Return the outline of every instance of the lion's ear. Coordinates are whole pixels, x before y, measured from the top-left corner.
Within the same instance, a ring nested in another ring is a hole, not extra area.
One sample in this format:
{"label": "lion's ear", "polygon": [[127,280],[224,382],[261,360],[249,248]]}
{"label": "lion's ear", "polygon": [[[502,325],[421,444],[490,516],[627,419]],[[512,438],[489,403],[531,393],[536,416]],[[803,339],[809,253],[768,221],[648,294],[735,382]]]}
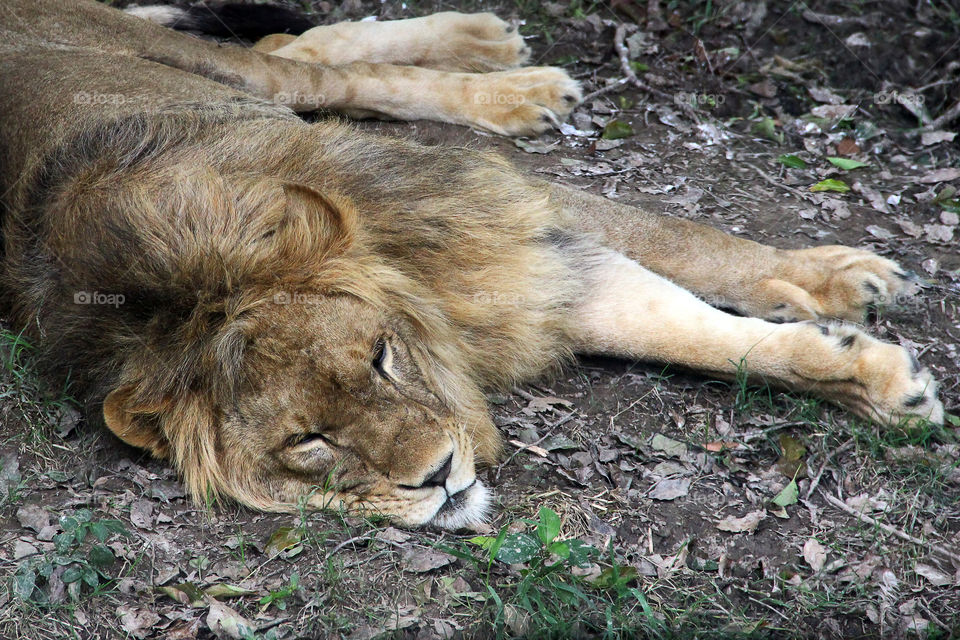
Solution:
{"label": "lion's ear", "polygon": [[341,254],[352,242],[357,220],[356,210],[351,202],[334,194],[325,194],[303,184],[286,182],[282,185],[286,200],[284,224],[277,231],[277,235],[285,241],[301,246],[305,244],[314,244],[313,251],[318,251],[327,256]]}
{"label": "lion's ear", "polygon": [[168,408],[166,402],[152,403],[148,404],[134,400],[137,384],[123,384],[110,392],[103,401],[103,416],[107,427],[118,437],[131,446],[148,450],[156,457],[165,458],[168,453],[168,441],[159,428],[158,416]]}

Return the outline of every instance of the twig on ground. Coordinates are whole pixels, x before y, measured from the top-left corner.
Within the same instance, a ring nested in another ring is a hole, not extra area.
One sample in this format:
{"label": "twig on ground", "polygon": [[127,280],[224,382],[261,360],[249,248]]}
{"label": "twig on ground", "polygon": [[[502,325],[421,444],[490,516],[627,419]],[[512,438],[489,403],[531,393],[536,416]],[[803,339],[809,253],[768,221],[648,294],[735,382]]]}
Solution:
{"label": "twig on ground", "polygon": [[[651,86],[638,78],[630,64],[628,47],[625,42],[627,29],[627,25],[622,23],[615,28],[614,47],[620,62],[620,69],[624,77],[584,97],[584,102],[629,83],[642,91],[669,101],[675,102],[673,96],[666,92]],[[683,112],[695,122],[700,122],[700,118],[693,108],[682,102],[676,102]]]}
{"label": "twig on ground", "polygon": [[819,489],[820,495],[831,504],[842,511],[869,525],[877,527],[890,534],[916,545],[926,548],[933,553],[939,554],[955,562],[960,564],[960,554],[915,537],[892,526],[882,523],[871,517],[858,511],[839,499],[826,493],[823,489]]}
{"label": "twig on ground", "polygon": [[621,78],[611,82],[597,90],[587,94],[582,98],[582,102],[585,103],[595,98],[599,97],[617,89],[623,88],[623,87],[630,82],[628,78]]}
{"label": "twig on ground", "polygon": [[340,543],[327,553],[327,557],[331,557],[349,545],[359,542],[366,541],[370,542],[375,541],[395,546],[396,547],[403,548],[404,544],[376,537],[375,533],[371,535],[370,533],[358,536],[357,536],[344,541]]}
{"label": "twig on ground", "polygon": [[533,401],[537,399],[537,398],[528,392],[515,385],[511,388],[513,393],[522,397],[528,401]]}
{"label": "twig on ground", "polygon": [[813,492],[819,485],[822,476],[829,462],[852,447],[855,439],[851,438],[842,445],[834,450],[827,453],[814,478],[812,479],[809,487],[805,494],[804,499],[809,500]]}
{"label": "twig on ground", "polygon": [[809,422],[800,420],[801,421],[784,422],[775,424],[769,427],[763,429],[750,431],[739,434],[735,437],[745,442],[767,436],[771,433],[787,428],[792,428],[802,426],[806,426]]}
{"label": "twig on ground", "polygon": [[803,200],[808,201],[808,194],[780,182],[754,165],[747,163],[746,164],[755,170],[764,180],[772,185],[783,189]]}

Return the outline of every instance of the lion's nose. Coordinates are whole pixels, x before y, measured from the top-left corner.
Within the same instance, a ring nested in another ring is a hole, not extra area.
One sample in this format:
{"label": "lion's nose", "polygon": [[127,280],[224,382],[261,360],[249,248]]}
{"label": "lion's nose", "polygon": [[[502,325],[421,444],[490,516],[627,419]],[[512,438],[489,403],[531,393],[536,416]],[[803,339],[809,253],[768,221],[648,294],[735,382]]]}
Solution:
{"label": "lion's nose", "polygon": [[453,453],[451,452],[442,465],[423,482],[420,488],[435,487],[443,487],[451,472],[453,457]]}

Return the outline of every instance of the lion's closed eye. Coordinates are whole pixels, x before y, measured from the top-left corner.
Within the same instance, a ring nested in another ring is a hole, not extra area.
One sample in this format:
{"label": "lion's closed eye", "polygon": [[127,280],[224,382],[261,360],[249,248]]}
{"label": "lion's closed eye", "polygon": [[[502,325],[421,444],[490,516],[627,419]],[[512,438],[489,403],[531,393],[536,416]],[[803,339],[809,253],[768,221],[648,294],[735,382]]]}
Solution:
{"label": "lion's closed eye", "polygon": [[315,449],[319,447],[334,448],[335,446],[331,440],[326,436],[320,433],[314,432],[300,434],[295,434],[287,438],[286,446],[294,452],[305,452]]}
{"label": "lion's closed eye", "polygon": [[381,338],[375,343],[372,363],[375,370],[383,377],[389,379],[394,379],[393,366],[393,350],[388,342],[385,338]]}

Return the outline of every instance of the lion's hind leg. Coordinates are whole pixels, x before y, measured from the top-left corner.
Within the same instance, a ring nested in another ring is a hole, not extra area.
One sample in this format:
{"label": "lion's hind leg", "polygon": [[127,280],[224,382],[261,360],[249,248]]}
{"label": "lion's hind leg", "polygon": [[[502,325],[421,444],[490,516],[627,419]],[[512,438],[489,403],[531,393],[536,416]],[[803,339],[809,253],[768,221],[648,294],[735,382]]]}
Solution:
{"label": "lion's hind leg", "polygon": [[902,301],[919,290],[916,281],[895,262],[864,250],[841,246],[827,246],[795,250],[784,250],[760,244],[692,221],[651,212],[558,185],[552,185],[552,196],[582,230],[602,235],[605,244],[717,305],[733,309],[742,314],[779,322],[833,318],[861,320],[869,309]]}
{"label": "lion's hind leg", "polygon": [[943,407],[936,397],[937,386],[927,370],[921,368],[913,356],[902,347],[878,341],[851,325],[806,322],[777,324],[760,319],[730,315],[708,305],[689,292],[651,272],[621,254],[611,251],[603,262],[588,273],[587,298],[572,312],[569,332],[577,351],[676,364],[729,379],[744,369],[751,378],[798,391],[813,393],[847,408],[860,415],[893,426],[905,419],[923,418],[939,424],[943,421]]}
{"label": "lion's hind leg", "polygon": [[767,276],[744,286],[741,295],[751,306],[751,314],[782,321],[829,317],[861,322],[870,309],[896,304],[917,294],[920,288],[916,279],[905,271],[895,262],[868,251],[839,245],[832,245],[797,250],[777,252],[782,256],[771,268]]}

